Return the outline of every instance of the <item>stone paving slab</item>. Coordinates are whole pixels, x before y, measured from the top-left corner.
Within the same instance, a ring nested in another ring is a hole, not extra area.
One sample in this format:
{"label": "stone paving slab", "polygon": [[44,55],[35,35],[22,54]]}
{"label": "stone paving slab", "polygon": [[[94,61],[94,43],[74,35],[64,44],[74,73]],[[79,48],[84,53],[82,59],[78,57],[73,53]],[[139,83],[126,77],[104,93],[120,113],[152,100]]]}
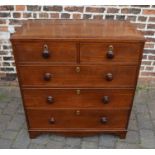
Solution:
{"label": "stone paving slab", "polygon": [[97,149],[95,148],[102,149],[140,149],[144,148],[148,149],[155,148],[155,88],[150,88],[141,86],[137,88],[136,94],[134,100],[133,108],[131,114],[128,131],[126,139],[119,139],[117,136],[111,135],[102,134],[94,136],[80,138],[68,137],[61,136],[53,134],[44,134],[39,136],[35,139],[29,139],[22,103],[21,96],[19,91],[19,87],[1,86],[0,89],[0,149],[10,148],[11,149]]}

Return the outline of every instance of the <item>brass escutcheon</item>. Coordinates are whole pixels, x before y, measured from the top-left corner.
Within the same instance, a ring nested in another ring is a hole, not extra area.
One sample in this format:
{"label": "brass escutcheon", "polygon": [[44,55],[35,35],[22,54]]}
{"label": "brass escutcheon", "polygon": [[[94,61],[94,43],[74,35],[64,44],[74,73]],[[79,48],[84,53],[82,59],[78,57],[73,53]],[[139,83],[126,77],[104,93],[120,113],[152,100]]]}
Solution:
{"label": "brass escutcheon", "polygon": [[109,47],[109,51],[113,51],[113,45],[110,45]]}
{"label": "brass escutcheon", "polygon": [[79,73],[80,71],[80,67],[78,65],[76,68],[76,72]]}
{"label": "brass escutcheon", "polygon": [[81,91],[80,93],[80,89],[77,89],[76,92],[77,95],[80,95]]}
{"label": "brass escutcheon", "polygon": [[79,116],[80,114],[80,110],[76,110],[76,115]]}

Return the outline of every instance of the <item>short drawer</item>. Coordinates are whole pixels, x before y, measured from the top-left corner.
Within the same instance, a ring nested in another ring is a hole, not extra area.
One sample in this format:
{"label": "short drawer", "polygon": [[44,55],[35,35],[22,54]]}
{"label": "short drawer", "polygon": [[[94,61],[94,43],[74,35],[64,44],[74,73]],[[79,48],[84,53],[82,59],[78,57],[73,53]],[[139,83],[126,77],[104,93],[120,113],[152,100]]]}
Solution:
{"label": "short drawer", "polygon": [[90,43],[81,43],[80,46],[80,59],[81,63],[97,63],[114,62],[132,63],[138,63],[140,57],[141,51],[140,53],[141,48],[141,44],[133,43]]}
{"label": "short drawer", "polygon": [[41,62],[56,63],[76,63],[77,51],[76,47],[76,43],[68,42],[47,42],[41,41],[35,42],[31,41],[33,42],[22,42],[14,44],[14,52],[16,61],[20,63],[21,62],[37,63]]}
{"label": "short drawer", "polygon": [[107,65],[101,66],[97,65],[94,65],[90,66],[20,66],[19,68],[20,78],[22,86],[37,87],[90,87],[134,87],[136,81],[137,71],[137,67],[135,66],[112,65]]}
{"label": "short drawer", "polygon": [[56,108],[93,108],[112,109],[117,109],[126,108],[126,109],[131,107],[133,96],[134,90],[132,89],[78,89],[80,88],[74,89],[46,89],[41,88],[43,89],[23,89],[23,97],[25,102],[24,102],[26,107],[41,108],[51,108],[49,109]]}
{"label": "short drawer", "polygon": [[103,130],[114,129],[112,130],[119,129],[125,129],[126,127],[129,114],[129,110],[103,110],[99,109],[91,110],[78,109],[66,110],[48,110],[42,109],[44,110],[34,109],[29,109],[28,108],[27,113],[29,124],[29,128],[34,130],[37,129],[45,129],[49,130],[66,129],[87,129],[89,128],[90,130],[95,129],[99,129]]}

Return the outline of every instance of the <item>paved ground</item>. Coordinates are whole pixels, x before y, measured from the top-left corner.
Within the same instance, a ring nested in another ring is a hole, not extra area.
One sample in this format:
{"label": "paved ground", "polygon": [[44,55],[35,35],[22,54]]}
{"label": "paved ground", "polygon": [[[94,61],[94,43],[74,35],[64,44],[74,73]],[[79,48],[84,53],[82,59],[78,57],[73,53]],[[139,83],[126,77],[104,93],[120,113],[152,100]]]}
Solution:
{"label": "paved ground", "polygon": [[39,149],[48,148],[52,149],[55,148],[87,148],[85,149],[92,148],[117,148],[124,149],[129,148],[127,149],[148,148],[155,148],[155,88],[151,88],[147,86],[138,86],[134,102],[132,113],[130,118],[129,129],[127,136],[125,140],[120,140],[118,137],[110,135],[104,135],[104,134],[97,136],[81,138],[66,138],[62,136],[56,136],[52,134],[48,135],[42,135],[35,139],[30,140],[28,136],[22,104],[20,95],[18,87],[5,86],[5,87],[1,86],[0,89],[0,149],[9,148],[16,148],[20,149],[29,148]]}

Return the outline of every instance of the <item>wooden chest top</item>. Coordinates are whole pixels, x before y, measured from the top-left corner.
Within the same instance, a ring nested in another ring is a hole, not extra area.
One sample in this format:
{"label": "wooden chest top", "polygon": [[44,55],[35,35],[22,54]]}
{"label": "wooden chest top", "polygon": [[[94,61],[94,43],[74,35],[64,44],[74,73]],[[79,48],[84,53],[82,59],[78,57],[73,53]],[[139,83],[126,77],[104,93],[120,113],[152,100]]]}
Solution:
{"label": "wooden chest top", "polygon": [[59,40],[57,39],[64,40],[62,39],[69,40],[91,40],[96,41],[100,40],[111,41],[132,41],[130,42],[137,41],[144,41],[144,38],[142,34],[138,31],[136,29],[131,23],[122,21],[102,20],[66,20],[62,20],[58,19],[60,20],[29,20],[24,23],[22,27],[23,28],[17,28],[17,29],[16,33],[11,36],[11,40],[18,39],[46,39]]}

